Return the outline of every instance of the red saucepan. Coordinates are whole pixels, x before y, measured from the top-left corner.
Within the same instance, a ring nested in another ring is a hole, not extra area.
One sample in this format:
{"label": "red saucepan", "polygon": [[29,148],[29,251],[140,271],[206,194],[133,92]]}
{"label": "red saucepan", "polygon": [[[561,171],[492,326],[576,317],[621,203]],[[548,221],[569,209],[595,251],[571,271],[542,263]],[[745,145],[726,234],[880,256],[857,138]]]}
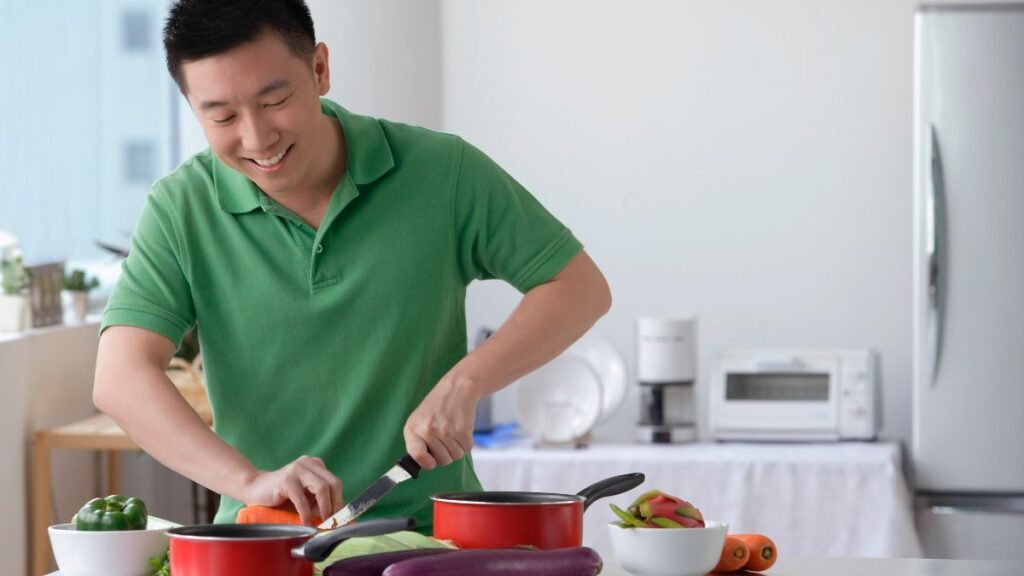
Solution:
{"label": "red saucepan", "polygon": [[286,576],[312,576],[314,562],[324,561],[336,546],[348,538],[380,535],[409,529],[414,523],[411,518],[399,518],[364,521],[331,530],[314,537],[319,531],[314,527],[277,524],[214,524],[180,527],[169,530],[171,573],[175,576],[246,576],[263,575]]}
{"label": "red saucepan", "polygon": [[433,533],[435,538],[451,541],[460,548],[499,548],[528,545],[544,549],[551,549],[582,546],[583,513],[592,502],[600,498],[625,492],[644,482],[644,474],[632,473],[606,479],[587,487],[575,495],[567,494],[532,492],[502,492],[496,491],[449,493],[432,496],[434,517]]}

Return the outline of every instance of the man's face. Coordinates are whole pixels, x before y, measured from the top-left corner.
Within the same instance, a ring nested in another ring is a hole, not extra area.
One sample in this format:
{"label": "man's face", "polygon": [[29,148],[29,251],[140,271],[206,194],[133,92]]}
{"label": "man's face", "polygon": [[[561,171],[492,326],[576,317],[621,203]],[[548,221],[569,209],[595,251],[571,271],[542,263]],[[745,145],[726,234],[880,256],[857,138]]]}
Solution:
{"label": "man's face", "polygon": [[311,63],[293,56],[284,40],[275,32],[264,32],[254,40],[224,53],[183,64],[182,71],[187,99],[203,130],[212,150],[221,161],[245,175],[271,197],[282,198],[315,184],[315,151],[324,149],[317,140],[324,131],[318,131],[322,117],[319,99],[329,88],[326,48],[321,44],[317,46]]}

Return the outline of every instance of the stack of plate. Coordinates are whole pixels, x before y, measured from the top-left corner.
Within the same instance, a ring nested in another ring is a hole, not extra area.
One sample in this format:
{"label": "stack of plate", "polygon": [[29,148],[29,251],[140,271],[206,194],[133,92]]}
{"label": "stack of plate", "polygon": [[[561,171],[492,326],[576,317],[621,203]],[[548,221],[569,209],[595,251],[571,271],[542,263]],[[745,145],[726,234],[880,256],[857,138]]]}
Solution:
{"label": "stack of plate", "polygon": [[542,442],[559,444],[578,442],[586,436],[595,425],[605,421],[618,410],[625,398],[627,387],[626,367],[622,358],[609,341],[593,336],[585,336],[558,357],[522,378],[518,386],[518,419],[523,429]]}

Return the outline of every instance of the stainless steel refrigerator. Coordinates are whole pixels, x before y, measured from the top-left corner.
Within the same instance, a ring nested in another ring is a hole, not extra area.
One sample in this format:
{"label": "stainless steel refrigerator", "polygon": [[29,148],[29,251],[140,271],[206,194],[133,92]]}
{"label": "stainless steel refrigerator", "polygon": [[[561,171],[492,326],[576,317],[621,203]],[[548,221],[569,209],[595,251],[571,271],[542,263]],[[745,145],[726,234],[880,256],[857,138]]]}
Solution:
{"label": "stainless steel refrigerator", "polygon": [[944,558],[1024,559],[1024,267],[1024,4],[1010,5],[920,6],[915,16],[914,323],[914,421],[911,457],[918,527],[926,556]]}

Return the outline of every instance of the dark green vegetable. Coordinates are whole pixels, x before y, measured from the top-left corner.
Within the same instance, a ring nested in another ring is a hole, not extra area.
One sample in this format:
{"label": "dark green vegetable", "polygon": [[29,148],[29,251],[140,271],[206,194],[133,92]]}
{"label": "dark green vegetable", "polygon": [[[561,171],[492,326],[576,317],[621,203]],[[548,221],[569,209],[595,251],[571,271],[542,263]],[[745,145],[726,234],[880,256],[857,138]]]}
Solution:
{"label": "dark green vegetable", "polygon": [[95,498],[86,503],[73,518],[77,530],[84,531],[100,531],[141,530],[146,528],[148,520],[148,515],[145,504],[141,499],[116,495],[111,495],[104,498]]}
{"label": "dark green vegetable", "polygon": [[383,570],[383,576],[473,576],[485,574],[491,576],[593,576],[601,573],[602,561],[598,553],[589,547],[575,547],[551,550],[533,550],[512,548],[481,550],[459,550],[446,554],[427,556],[400,561]]}
{"label": "dark green vegetable", "polygon": [[386,568],[395,563],[413,558],[453,552],[454,549],[440,548],[417,549],[378,553],[352,557],[333,563],[323,571],[323,576],[380,576]]}

